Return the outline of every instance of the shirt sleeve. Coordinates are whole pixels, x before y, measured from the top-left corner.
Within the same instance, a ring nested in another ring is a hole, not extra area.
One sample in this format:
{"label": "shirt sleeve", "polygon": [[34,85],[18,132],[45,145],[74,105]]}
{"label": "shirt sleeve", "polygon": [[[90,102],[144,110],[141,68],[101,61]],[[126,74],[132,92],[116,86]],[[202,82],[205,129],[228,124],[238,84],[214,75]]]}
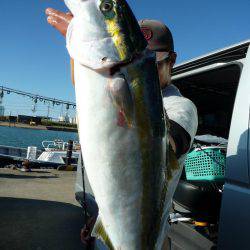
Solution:
{"label": "shirt sleeve", "polygon": [[171,120],[177,123],[183,128],[187,131],[191,138],[191,142],[192,142],[196,134],[198,125],[198,118],[196,106],[194,105],[192,101],[186,98],[181,96],[174,95],[172,96],[167,96],[163,97],[163,101],[164,107],[169,118]]}
{"label": "shirt sleeve", "polygon": [[170,126],[170,128],[169,133],[173,140],[175,144],[176,150],[176,156],[178,160],[183,154],[187,153],[190,148],[191,144],[191,138],[188,132],[177,123],[172,120],[169,120]]}

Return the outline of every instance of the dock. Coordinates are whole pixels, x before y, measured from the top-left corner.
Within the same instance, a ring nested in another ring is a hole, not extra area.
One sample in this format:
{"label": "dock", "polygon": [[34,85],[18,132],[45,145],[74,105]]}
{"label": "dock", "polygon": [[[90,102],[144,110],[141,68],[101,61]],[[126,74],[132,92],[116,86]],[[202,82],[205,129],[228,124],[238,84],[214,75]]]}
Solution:
{"label": "dock", "polygon": [[10,122],[6,122],[0,121],[0,126],[5,127],[12,127],[25,129],[42,130],[48,130],[57,131],[70,132],[77,133],[78,131],[78,129],[77,128],[61,126],[55,126],[37,125],[31,125],[22,123]]}
{"label": "dock", "polygon": [[19,170],[0,168],[0,250],[11,249],[40,250],[49,249],[56,250],[84,249],[80,239],[80,231],[84,224],[84,218],[82,209],[75,199],[74,183],[75,185],[76,172],[60,172],[56,170],[34,170],[29,173],[20,172]]}

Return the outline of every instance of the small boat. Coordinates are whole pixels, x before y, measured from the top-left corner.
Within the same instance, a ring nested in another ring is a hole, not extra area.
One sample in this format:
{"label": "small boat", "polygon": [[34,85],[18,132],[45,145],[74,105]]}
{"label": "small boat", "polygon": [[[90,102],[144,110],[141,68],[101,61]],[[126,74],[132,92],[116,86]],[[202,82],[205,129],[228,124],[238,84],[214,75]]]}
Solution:
{"label": "small boat", "polygon": [[[43,150],[44,150],[38,158],[37,160],[42,161],[51,162],[61,164],[66,164],[67,152],[68,147],[69,143],[62,140],[55,140],[53,141],[44,141],[42,142]],[[71,164],[77,164],[80,153],[80,146],[79,142],[75,141],[73,141]]]}
{"label": "small boat", "polygon": [[[22,163],[27,157],[28,148],[15,147],[3,145],[0,145],[0,167],[5,167],[5,166],[14,164]],[[37,155],[41,154],[41,150],[37,150]]]}
{"label": "small boat", "polygon": [[0,145],[0,167],[4,167],[8,166],[13,165],[21,166],[23,162],[28,160],[31,168],[57,168],[60,166],[66,165],[69,157],[70,157],[70,164],[73,165],[77,164],[78,159],[80,154],[80,144],[77,142],[73,142],[72,151],[67,155],[68,143],[61,140],[55,140],[53,141],[42,141],[42,150],[37,149],[37,147],[29,146],[31,147],[25,148],[8,146],[4,145]]}

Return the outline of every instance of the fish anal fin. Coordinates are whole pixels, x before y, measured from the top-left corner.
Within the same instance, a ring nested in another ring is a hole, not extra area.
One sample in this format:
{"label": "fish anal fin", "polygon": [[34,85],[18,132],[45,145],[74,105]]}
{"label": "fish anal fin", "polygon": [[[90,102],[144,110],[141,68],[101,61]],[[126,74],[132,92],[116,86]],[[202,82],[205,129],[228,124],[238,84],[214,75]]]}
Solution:
{"label": "fish anal fin", "polygon": [[91,234],[92,237],[95,237],[102,240],[105,245],[110,249],[108,250],[115,250],[115,248],[114,248],[112,243],[107,233],[99,216],[98,217],[95,224]]}

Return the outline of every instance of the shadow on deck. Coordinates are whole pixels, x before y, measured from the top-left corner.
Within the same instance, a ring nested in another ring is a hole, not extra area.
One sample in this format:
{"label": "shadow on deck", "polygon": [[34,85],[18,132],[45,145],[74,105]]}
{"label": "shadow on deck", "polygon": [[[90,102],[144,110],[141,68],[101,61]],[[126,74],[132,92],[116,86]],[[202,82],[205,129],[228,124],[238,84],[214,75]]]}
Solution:
{"label": "shadow on deck", "polygon": [[[15,179],[44,179],[59,178],[56,176],[46,176],[42,175],[38,176],[34,176],[30,175],[30,176],[26,174],[27,175],[22,175],[18,174],[20,175],[10,174],[4,174],[0,173],[0,178]],[[34,173],[38,173],[40,172],[36,172]],[[47,173],[49,173],[48,171]]]}
{"label": "shadow on deck", "polygon": [[45,249],[56,250],[64,249],[70,250],[85,249],[80,241],[80,231],[84,223],[83,213],[81,208],[71,204],[58,202],[26,199],[8,198],[0,198],[0,249],[3,250],[10,249],[41,250]]}

